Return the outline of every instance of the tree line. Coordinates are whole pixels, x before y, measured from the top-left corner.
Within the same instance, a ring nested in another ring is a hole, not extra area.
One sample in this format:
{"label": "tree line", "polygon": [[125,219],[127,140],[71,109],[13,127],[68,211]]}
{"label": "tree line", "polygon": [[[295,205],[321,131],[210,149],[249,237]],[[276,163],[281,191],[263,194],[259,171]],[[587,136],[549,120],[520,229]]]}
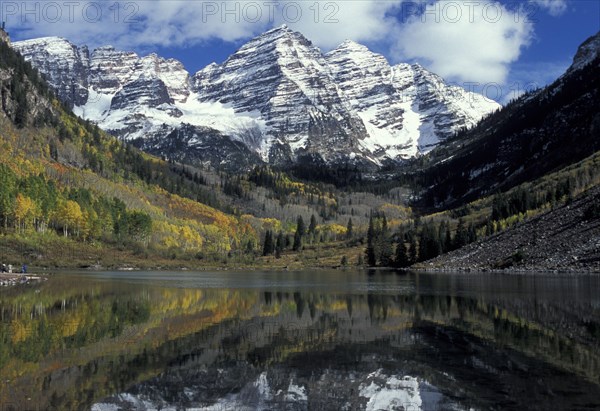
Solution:
{"label": "tree line", "polygon": [[49,229],[64,236],[85,240],[98,239],[120,242],[147,242],[151,233],[152,219],[145,212],[128,210],[124,203],[116,198],[110,199],[97,195],[84,188],[61,188],[41,174],[21,177],[5,164],[0,164],[0,220],[2,224],[0,229],[2,233],[15,232],[24,233],[28,231],[45,232]]}
{"label": "tree line", "polygon": [[430,221],[423,222],[419,219],[412,225],[403,226],[393,235],[388,227],[386,215],[382,213],[373,213],[369,220],[369,227],[367,233],[367,246],[365,250],[366,264],[372,267],[389,267],[406,268],[416,263],[426,261],[445,253],[459,248],[477,240],[477,230],[473,224],[468,224],[461,218],[453,236],[449,221],[438,222]]}

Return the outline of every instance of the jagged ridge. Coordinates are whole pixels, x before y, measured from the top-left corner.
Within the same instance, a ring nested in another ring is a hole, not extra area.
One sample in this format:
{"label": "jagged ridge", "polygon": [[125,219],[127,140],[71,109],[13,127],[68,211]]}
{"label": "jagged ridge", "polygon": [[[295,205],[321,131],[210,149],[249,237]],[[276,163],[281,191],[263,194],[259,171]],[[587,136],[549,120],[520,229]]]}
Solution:
{"label": "jagged ridge", "polygon": [[[19,42],[12,44],[46,76],[61,98],[70,104],[78,115],[96,122],[104,129],[121,138],[140,142],[149,138],[155,143],[185,124],[214,130],[227,146],[238,140],[265,161],[277,164],[289,164],[304,156],[318,156],[330,164],[350,160],[376,165],[387,159],[407,158],[428,151],[438,143],[462,128],[471,127],[486,114],[499,108],[498,104],[479,95],[449,86],[439,77],[418,65],[390,65],[385,58],[350,40],[325,55],[301,34],[283,26],[267,32],[244,45],[221,65],[211,64],[191,77],[180,62],[161,58],[155,54],[140,58],[135,53],[118,51],[111,47],[102,47],[90,53],[85,46],[80,48],[61,38],[46,38]],[[202,140],[202,132],[195,140]]]}

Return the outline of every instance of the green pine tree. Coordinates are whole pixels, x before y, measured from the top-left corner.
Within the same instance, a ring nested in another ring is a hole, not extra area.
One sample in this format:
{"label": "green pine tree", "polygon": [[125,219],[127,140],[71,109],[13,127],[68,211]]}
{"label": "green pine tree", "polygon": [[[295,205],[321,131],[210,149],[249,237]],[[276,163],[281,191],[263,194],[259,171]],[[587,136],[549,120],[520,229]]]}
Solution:
{"label": "green pine tree", "polygon": [[468,244],[470,235],[469,234],[469,230],[466,225],[464,220],[460,218],[453,244],[453,248],[456,249],[460,248]]}
{"label": "green pine tree", "polygon": [[401,268],[405,268],[410,266],[411,264],[410,258],[407,252],[404,242],[402,240],[397,244],[396,249],[395,258],[394,262],[396,267]]}
{"label": "green pine tree", "polygon": [[391,266],[392,260],[393,250],[392,243],[387,224],[387,220],[384,214],[381,223],[381,227],[379,235],[379,260],[380,266],[385,267]]}
{"label": "green pine tree", "polygon": [[273,253],[274,244],[273,246],[273,236],[271,231],[267,230],[265,234],[265,238],[263,246],[263,256],[267,256]]}
{"label": "green pine tree", "polygon": [[316,219],[314,213],[312,216],[311,214],[310,225],[309,223],[308,234],[310,235],[314,235],[316,232],[317,224]]}
{"label": "green pine tree", "polygon": [[296,251],[300,251],[302,248],[302,243],[303,237],[305,233],[305,225],[303,220],[301,216],[299,216],[297,220],[297,226],[296,231],[294,237],[293,250]]}
{"label": "green pine tree", "polygon": [[282,231],[280,231],[277,237],[275,249],[275,254],[276,258],[280,258],[285,246],[285,239]]}
{"label": "green pine tree", "polygon": [[373,267],[377,265],[377,259],[375,251],[375,234],[374,219],[372,215],[369,220],[369,225],[367,235],[367,242],[366,257],[367,265]]}
{"label": "green pine tree", "polygon": [[418,247],[416,235],[413,235],[411,238],[409,250],[409,256],[411,264],[417,263],[418,259]]}

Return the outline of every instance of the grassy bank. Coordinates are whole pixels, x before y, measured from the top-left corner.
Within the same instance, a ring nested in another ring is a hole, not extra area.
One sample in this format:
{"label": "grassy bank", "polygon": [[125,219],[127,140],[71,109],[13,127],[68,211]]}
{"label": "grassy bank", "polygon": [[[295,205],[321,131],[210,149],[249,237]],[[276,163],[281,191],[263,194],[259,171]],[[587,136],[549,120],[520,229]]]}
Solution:
{"label": "grassy bank", "polygon": [[253,254],[232,253],[228,255],[215,255],[199,253],[184,253],[175,250],[169,253],[161,252],[135,244],[120,244],[108,245],[104,243],[76,241],[53,233],[40,234],[32,232],[27,234],[14,234],[0,235],[0,263],[11,264],[15,267],[27,264],[31,270],[74,269],[95,269],[104,270],[129,268],[142,269],[265,269],[339,268],[343,268],[342,260],[344,256],[348,267],[357,267],[365,247],[361,245],[348,246],[345,242],[307,245],[301,252],[283,252],[279,259],[272,255],[263,257]]}

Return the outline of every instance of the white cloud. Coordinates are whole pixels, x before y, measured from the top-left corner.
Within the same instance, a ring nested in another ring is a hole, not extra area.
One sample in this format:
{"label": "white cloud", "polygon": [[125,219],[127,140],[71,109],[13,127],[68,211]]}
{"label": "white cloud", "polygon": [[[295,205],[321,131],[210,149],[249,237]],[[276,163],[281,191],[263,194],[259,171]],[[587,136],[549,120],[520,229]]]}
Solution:
{"label": "white cloud", "polygon": [[523,48],[530,43],[533,32],[533,25],[520,10],[509,10],[499,2],[487,1],[442,1],[427,5],[425,12],[408,20],[397,32],[393,55],[400,60],[417,59],[424,62],[426,66],[434,72],[449,79],[461,82],[504,83],[509,72],[511,63],[517,61]]}
{"label": "white cloud", "polygon": [[198,1],[188,0],[162,1],[146,0],[129,2],[103,2],[99,1],[69,2],[46,2],[42,1],[2,2],[1,17],[6,21],[10,30],[16,30],[27,38],[55,35],[64,37],[76,43],[94,46],[109,44],[124,48],[150,46],[183,46],[214,38],[226,41],[234,41],[247,38],[262,32],[269,27],[269,8],[262,2],[228,0],[224,1]]}
{"label": "white cloud", "polygon": [[567,9],[567,4],[566,0],[531,0],[532,3],[547,11],[551,16],[559,16],[563,14]]}
{"label": "white cloud", "polygon": [[[373,41],[385,38],[396,25],[396,20],[389,15],[404,0],[345,0],[329,2],[319,2],[280,0],[224,0],[215,1],[205,0],[146,0],[129,2],[88,1],[80,2],[46,2],[42,1],[2,2],[1,17],[7,21],[9,28],[16,29],[28,38],[55,35],[64,37],[75,43],[96,46],[110,44],[123,48],[151,46],[184,46],[212,39],[231,41],[244,40],[259,34],[272,27],[284,24],[301,32],[318,45],[326,49],[335,47],[348,38],[357,41]],[[6,8],[3,3],[10,3]]]}
{"label": "white cloud", "polygon": [[[20,39],[54,35],[62,36],[77,44],[88,44],[91,48],[112,43],[116,48],[147,51],[157,47],[184,47],[215,39],[231,42],[244,41],[270,28],[284,23],[303,34],[323,49],[331,49],[347,39],[367,43],[377,41],[390,47],[389,55],[400,61],[416,59],[433,71],[452,81],[504,82],[511,66],[519,57],[522,49],[530,42],[534,25],[528,20],[527,13],[509,9],[494,0],[457,1],[415,0],[343,0],[324,2],[277,0],[240,1],[230,0],[145,0],[132,2],[93,1],[75,2],[48,2],[44,1],[0,2],[0,18],[7,21],[9,30],[17,29]],[[530,0],[559,11],[562,0]],[[418,8],[426,10],[422,16]]]}
{"label": "white cloud", "polygon": [[[394,15],[404,0],[388,0],[382,1],[362,0],[344,0],[333,2],[299,2],[287,1],[281,3],[281,13],[277,14],[276,25],[285,23],[291,28],[302,33],[309,39],[322,48],[329,49],[336,47],[345,40],[349,39],[359,42],[367,42],[385,39],[397,27],[398,23]],[[295,22],[295,8],[299,3],[302,7],[302,18]]]}

